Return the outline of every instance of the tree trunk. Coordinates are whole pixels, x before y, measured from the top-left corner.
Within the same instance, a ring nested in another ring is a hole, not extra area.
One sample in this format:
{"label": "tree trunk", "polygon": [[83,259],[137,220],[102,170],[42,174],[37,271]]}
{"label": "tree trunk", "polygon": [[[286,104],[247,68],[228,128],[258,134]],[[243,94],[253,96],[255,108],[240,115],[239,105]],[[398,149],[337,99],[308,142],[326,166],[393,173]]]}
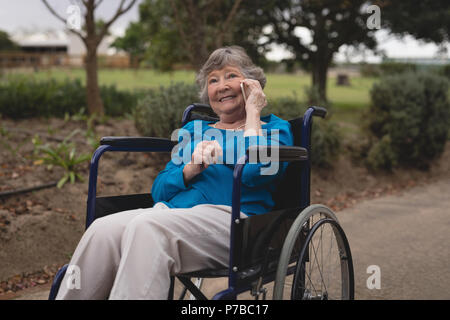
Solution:
{"label": "tree trunk", "polygon": [[319,95],[320,100],[325,102],[329,100],[327,100],[327,73],[329,64],[328,59],[316,59],[312,66],[312,85],[317,91]]}
{"label": "tree trunk", "polygon": [[102,100],[100,95],[100,91],[98,83],[98,76],[97,53],[96,55],[97,47],[90,44],[89,48],[87,45],[86,66],[86,75],[87,105],[89,116],[95,114],[99,116],[104,116],[104,108]]}

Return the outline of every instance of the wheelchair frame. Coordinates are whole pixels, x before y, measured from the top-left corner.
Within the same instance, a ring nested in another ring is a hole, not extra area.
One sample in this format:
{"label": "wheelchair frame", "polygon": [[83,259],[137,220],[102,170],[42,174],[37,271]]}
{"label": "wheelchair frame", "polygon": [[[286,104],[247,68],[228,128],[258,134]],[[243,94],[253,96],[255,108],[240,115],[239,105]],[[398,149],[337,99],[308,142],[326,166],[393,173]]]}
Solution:
{"label": "wheelchair frame", "polygon": [[[228,288],[216,294],[212,299],[236,299],[238,294],[251,290],[255,295],[259,295],[261,286],[283,276],[282,271],[286,274],[291,274],[296,271],[287,268],[288,260],[285,264],[285,270],[264,274],[270,269],[271,255],[269,247],[259,267],[248,266],[244,271],[239,269],[239,257],[243,256],[243,248],[241,251],[242,234],[251,227],[249,221],[252,216],[245,219],[240,219],[241,178],[244,167],[249,161],[249,149],[244,157],[235,166],[233,174],[232,207],[230,230],[230,242],[229,265],[228,269],[217,272],[202,271],[176,276],[197,299],[207,299],[197,286],[192,283],[190,277],[228,277]],[[96,218],[96,207],[100,198],[96,197],[98,166],[101,156],[106,152],[170,152],[177,142],[162,138],[146,137],[105,137],[101,139],[101,144],[94,153],[91,160],[87,205],[86,230]],[[300,176],[301,182],[300,196],[298,206],[290,211],[285,209],[279,217],[294,215],[294,219],[299,215],[298,211],[310,207],[310,175],[311,169],[310,156],[312,117],[316,116],[325,117],[327,112],[324,108],[312,106],[307,109],[302,119],[300,146],[277,146],[279,154],[279,162],[302,161]],[[182,119],[182,126],[194,119],[213,120],[217,119],[210,106],[201,104],[191,104],[185,109]],[[350,287],[349,297],[353,299],[353,268],[350,251],[347,240],[341,228],[344,244],[348,253],[345,259],[350,262],[345,272],[349,272]],[[68,266],[66,263],[55,276],[50,293],[49,299],[55,299],[60,285]],[[152,206],[152,198],[147,195],[140,195],[148,207]],[[171,286],[169,292],[169,299],[173,299],[174,277],[171,277]],[[267,217],[260,218],[258,224],[267,223]],[[199,117],[194,112],[207,113]],[[121,209],[114,209],[109,213],[117,212]],[[272,213],[254,216],[266,216]],[[331,218],[337,220],[333,213]],[[282,256],[287,249],[283,248]],[[273,147],[264,146],[269,149]],[[275,222],[271,225],[277,226]]]}

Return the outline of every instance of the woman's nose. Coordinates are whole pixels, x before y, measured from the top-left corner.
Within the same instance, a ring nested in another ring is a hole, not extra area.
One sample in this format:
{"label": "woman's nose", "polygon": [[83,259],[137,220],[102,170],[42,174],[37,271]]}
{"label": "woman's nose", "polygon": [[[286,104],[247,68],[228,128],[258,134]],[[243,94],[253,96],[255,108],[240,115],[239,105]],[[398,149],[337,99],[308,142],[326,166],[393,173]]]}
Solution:
{"label": "woman's nose", "polygon": [[230,88],[229,84],[226,81],[222,80],[220,82],[219,80],[218,86],[218,90],[219,92],[223,92],[229,90]]}

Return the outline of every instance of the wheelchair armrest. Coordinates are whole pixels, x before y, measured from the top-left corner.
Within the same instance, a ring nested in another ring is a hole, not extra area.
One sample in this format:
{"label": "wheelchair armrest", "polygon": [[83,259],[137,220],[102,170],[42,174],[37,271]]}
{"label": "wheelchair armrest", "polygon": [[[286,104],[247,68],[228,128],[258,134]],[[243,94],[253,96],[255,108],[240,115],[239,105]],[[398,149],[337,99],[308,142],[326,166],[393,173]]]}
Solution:
{"label": "wheelchair armrest", "polygon": [[156,148],[170,148],[174,147],[177,143],[176,141],[172,141],[166,138],[146,137],[117,137],[109,136],[107,137],[102,137],[100,141],[100,145],[107,145],[115,147],[143,148],[153,147]]}
{"label": "wheelchair armrest", "polygon": [[256,145],[250,146],[247,150],[247,155],[251,161],[254,160],[254,156],[252,157],[251,155],[257,155],[257,160],[255,161],[261,162],[260,155],[266,155],[270,158],[273,152],[278,152],[278,159],[274,161],[278,161],[281,162],[285,161],[289,162],[294,161],[304,161],[308,159],[308,151],[304,148],[296,146],[267,146]]}

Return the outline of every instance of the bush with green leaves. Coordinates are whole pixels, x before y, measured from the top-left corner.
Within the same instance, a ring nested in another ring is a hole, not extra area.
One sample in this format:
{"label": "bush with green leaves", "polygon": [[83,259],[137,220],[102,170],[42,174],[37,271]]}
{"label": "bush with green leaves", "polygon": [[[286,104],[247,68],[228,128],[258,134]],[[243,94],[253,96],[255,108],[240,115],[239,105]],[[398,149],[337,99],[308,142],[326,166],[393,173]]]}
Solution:
{"label": "bush with green leaves", "polygon": [[371,105],[365,116],[366,122],[365,128],[368,135],[368,144],[365,148],[366,163],[369,167],[375,169],[385,169],[389,170],[398,166],[420,168],[425,169],[429,167],[433,160],[439,157],[444,149],[450,124],[450,107],[448,94],[449,84],[445,78],[431,73],[408,73],[404,74],[386,77],[374,85],[370,92],[371,98]]}
{"label": "bush with green leaves", "polygon": [[38,155],[36,157],[50,169],[54,166],[62,167],[64,170],[64,174],[57,183],[57,187],[60,188],[67,182],[73,183],[77,180],[84,181],[84,180],[80,173],[80,169],[79,165],[90,160],[91,155],[86,153],[82,154],[77,153],[75,144],[69,140],[74,136],[82,131],[76,129],[69,134],[64,140],[55,146],[48,144],[42,145],[35,136],[33,142],[38,151]]}
{"label": "bush with green leaves", "polygon": [[[54,79],[44,80],[38,80],[28,77],[15,75],[7,77],[0,82],[0,113],[5,116],[14,119],[18,119],[36,117],[59,117],[63,118],[66,114],[73,115],[78,113],[81,109],[86,110],[86,88],[79,79],[67,79],[63,81],[58,81]],[[100,90],[105,109],[105,114],[111,116],[121,116],[127,113],[132,113],[140,93],[119,90],[113,85],[109,86],[101,86]]]}
{"label": "bush with green leaves", "polygon": [[[311,139],[311,159],[312,165],[318,167],[329,168],[333,166],[333,162],[337,159],[341,150],[341,143],[342,135],[336,123],[328,119],[324,120],[315,117],[312,128]],[[291,97],[282,97],[270,100],[267,107],[263,111],[263,115],[272,113],[283,119],[288,120],[303,116],[303,115],[307,108],[313,104],[323,106],[322,104],[318,104],[299,101],[295,95]],[[305,88],[305,93],[308,95],[307,91],[313,95],[314,90],[308,87],[309,88]],[[309,96],[308,101],[315,97]]]}
{"label": "bush with green leaves", "polygon": [[384,62],[379,65],[380,70],[380,74],[383,76],[400,74],[405,73],[413,72],[417,71],[417,65],[411,63],[393,62]]}
{"label": "bush with green leaves", "polygon": [[167,87],[160,87],[159,90],[149,90],[138,102],[134,113],[135,125],[140,134],[144,136],[162,137],[169,138],[174,130],[180,127],[181,123],[182,113],[189,104],[199,101],[197,86],[183,83],[174,83]]}
{"label": "bush with green leaves", "polygon": [[447,64],[443,66],[438,70],[439,74],[445,77],[449,80],[450,80],[450,64]]}

